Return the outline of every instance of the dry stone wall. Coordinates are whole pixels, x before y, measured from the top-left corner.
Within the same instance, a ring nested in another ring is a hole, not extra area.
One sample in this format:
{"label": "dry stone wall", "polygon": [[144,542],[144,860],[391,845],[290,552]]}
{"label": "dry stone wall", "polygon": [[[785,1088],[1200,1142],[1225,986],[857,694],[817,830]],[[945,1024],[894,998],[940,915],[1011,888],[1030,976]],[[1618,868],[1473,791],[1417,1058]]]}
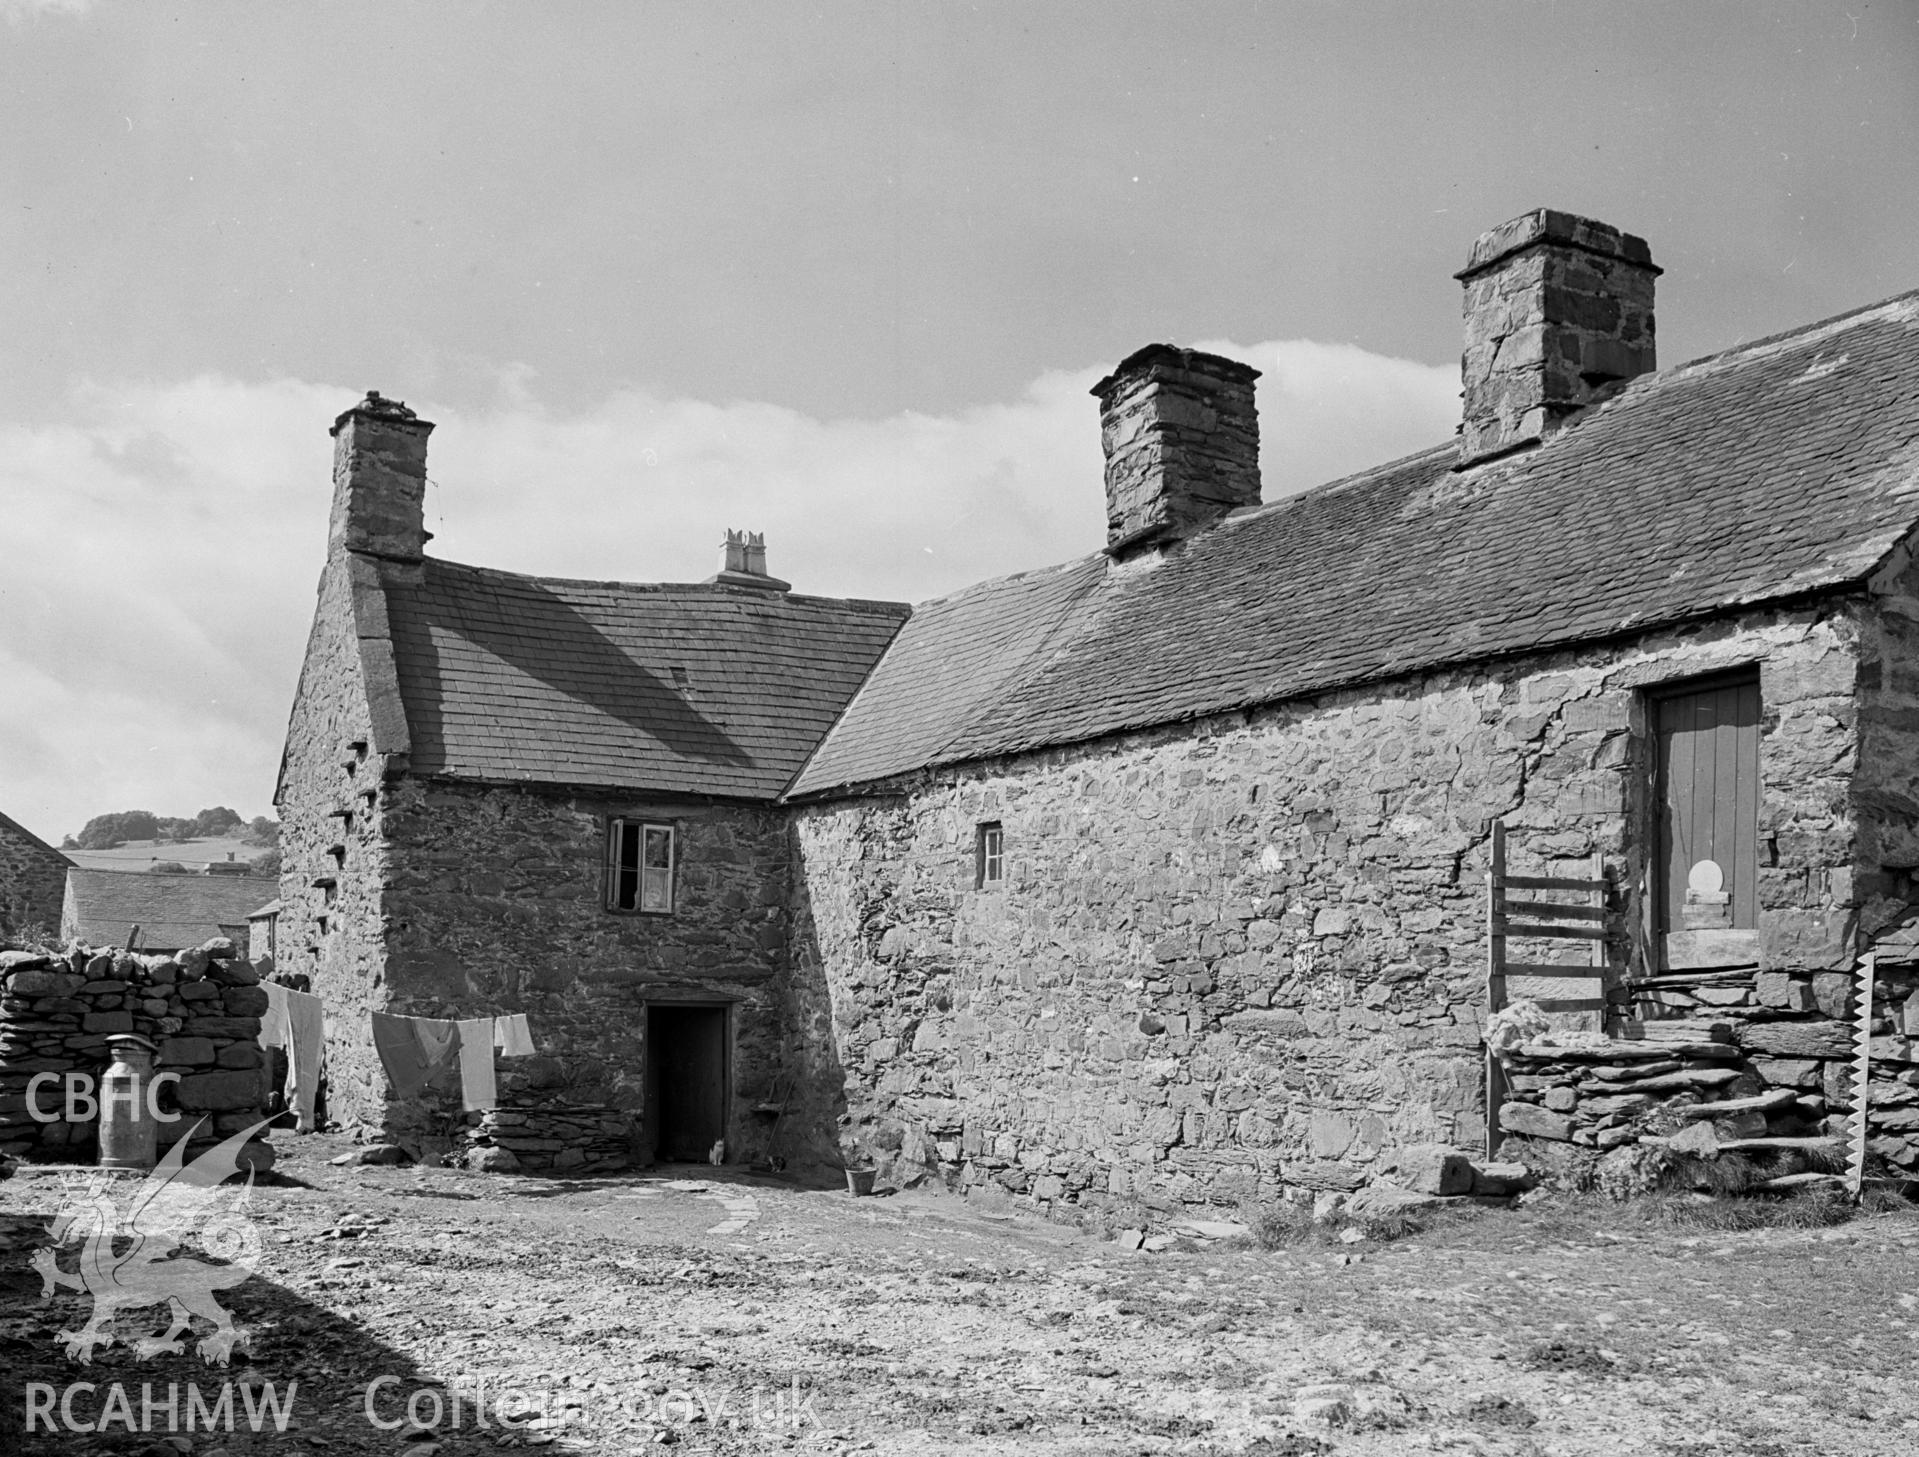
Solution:
{"label": "dry stone wall", "polygon": [[[108,1038],[115,1033],[135,1033],[156,1044],[155,1073],[177,1073],[179,1083],[162,1087],[157,1097],[162,1111],[179,1113],[179,1121],[159,1125],[162,1150],[203,1122],[189,1147],[189,1155],[263,1119],[264,1085],[258,1029],[268,1001],[255,968],[221,940],[174,956],[142,956],[111,947],[0,950],[0,1155],[90,1162],[97,1155],[97,1118],[66,1118],[64,1076],[83,1073],[95,1094],[109,1061]],[[261,1172],[272,1166],[272,1146],[258,1138],[247,1143],[242,1160]],[[41,1116],[61,1114],[54,1122],[35,1118],[29,1106],[29,1084],[39,1074],[56,1075],[38,1088],[35,1100]],[[86,1103],[76,1099],[75,1112],[85,1113]]]}
{"label": "dry stone wall", "polygon": [[[1756,662],[1761,665],[1768,872],[1760,888],[1767,969],[1841,969],[1850,964],[1855,843],[1851,801],[1857,627],[1843,612],[1764,612],[1614,647],[1456,673],[934,776],[800,812],[791,1032],[812,1128],[843,1109],[840,1145],[810,1152],[878,1163],[883,1176],[997,1184],[1047,1202],[1223,1203],[1364,1186],[1387,1150],[1407,1144],[1481,1142],[1484,876],[1492,821],[1504,819],[1513,870],[1581,875],[1594,852],[1627,895],[1627,921],[1642,928],[1649,801],[1644,688]],[[999,889],[975,888],[974,834],[988,820],[1003,824],[1008,877]]]}
{"label": "dry stone wall", "polygon": [[575,1102],[567,1097],[565,1069],[555,1058],[539,1057],[507,1064],[499,1079],[499,1103],[495,1109],[469,1116],[465,1165],[491,1172],[578,1174],[617,1171],[632,1162],[632,1123],[628,1112],[608,1106]]}

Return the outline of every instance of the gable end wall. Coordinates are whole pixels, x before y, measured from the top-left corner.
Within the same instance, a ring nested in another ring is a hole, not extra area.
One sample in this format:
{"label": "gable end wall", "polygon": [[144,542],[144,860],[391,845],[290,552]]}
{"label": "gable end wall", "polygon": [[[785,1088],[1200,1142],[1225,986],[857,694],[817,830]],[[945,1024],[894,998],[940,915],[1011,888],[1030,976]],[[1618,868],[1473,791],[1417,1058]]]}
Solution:
{"label": "gable end wall", "polygon": [[66,873],[71,864],[66,857],[0,817],[0,938],[23,936],[29,932],[57,933],[61,922],[66,888]]}
{"label": "gable end wall", "polygon": [[[327,1006],[328,1114],[349,1126],[378,1127],[383,1116],[387,1084],[371,1044],[370,1010],[384,1009],[391,994],[385,982],[388,771],[405,761],[382,755],[364,673],[356,602],[378,583],[353,580],[356,565],[365,576],[366,564],[336,557],[323,569],[315,615],[288,734],[277,803],[283,861],[276,938],[281,969],[306,973]],[[331,905],[320,879],[335,880]],[[355,741],[369,745],[363,756],[349,748]],[[338,809],[352,813],[350,824],[332,813]],[[343,860],[328,852],[336,845],[345,847]]]}

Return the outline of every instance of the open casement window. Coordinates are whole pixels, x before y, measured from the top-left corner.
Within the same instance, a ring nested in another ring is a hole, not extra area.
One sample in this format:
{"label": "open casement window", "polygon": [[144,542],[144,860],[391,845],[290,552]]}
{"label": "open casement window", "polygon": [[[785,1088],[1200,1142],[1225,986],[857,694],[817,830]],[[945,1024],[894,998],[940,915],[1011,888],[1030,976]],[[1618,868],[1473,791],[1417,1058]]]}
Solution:
{"label": "open casement window", "polygon": [[674,910],[674,890],[677,850],[675,826],[665,823],[613,818],[609,825],[608,854],[608,907],[613,911],[667,914]]}
{"label": "open casement window", "polygon": [[1004,870],[1002,825],[996,821],[978,825],[976,843],[976,886],[982,889],[996,887],[1002,883]]}

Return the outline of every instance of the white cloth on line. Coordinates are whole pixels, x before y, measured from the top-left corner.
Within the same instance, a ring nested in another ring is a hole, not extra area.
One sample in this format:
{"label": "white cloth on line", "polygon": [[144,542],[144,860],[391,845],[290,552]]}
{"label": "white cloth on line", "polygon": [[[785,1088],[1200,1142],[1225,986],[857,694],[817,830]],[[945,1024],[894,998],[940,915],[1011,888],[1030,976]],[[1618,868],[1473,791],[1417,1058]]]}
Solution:
{"label": "white cloth on line", "polygon": [[526,1014],[520,1013],[494,1018],[494,1045],[499,1048],[502,1056],[509,1057],[532,1056],[536,1052],[531,1038]]}

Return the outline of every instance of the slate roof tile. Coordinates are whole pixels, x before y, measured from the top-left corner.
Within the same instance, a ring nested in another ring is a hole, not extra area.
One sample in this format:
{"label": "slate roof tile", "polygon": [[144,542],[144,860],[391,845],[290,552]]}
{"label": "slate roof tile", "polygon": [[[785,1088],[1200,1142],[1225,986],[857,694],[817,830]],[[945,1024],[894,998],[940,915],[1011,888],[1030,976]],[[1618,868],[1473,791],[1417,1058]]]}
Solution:
{"label": "slate roof tile", "polygon": [[784,789],[827,731],[910,611],[904,604],[822,598],[705,584],[625,584],[546,579],[428,559],[419,586],[385,586],[414,772],[465,779],[771,799]]}
{"label": "slate roof tile", "polygon": [[1919,295],[1911,295],[1639,380],[1537,449],[1458,473],[1452,443],[1298,495],[1235,513],[1157,562],[1112,568],[1102,556],[989,582],[918,608],[793,786],[792,794],[822,793],[927,767],[1087,739],[1465,662],[1595,639],[1860,581],[1919,519]]}

